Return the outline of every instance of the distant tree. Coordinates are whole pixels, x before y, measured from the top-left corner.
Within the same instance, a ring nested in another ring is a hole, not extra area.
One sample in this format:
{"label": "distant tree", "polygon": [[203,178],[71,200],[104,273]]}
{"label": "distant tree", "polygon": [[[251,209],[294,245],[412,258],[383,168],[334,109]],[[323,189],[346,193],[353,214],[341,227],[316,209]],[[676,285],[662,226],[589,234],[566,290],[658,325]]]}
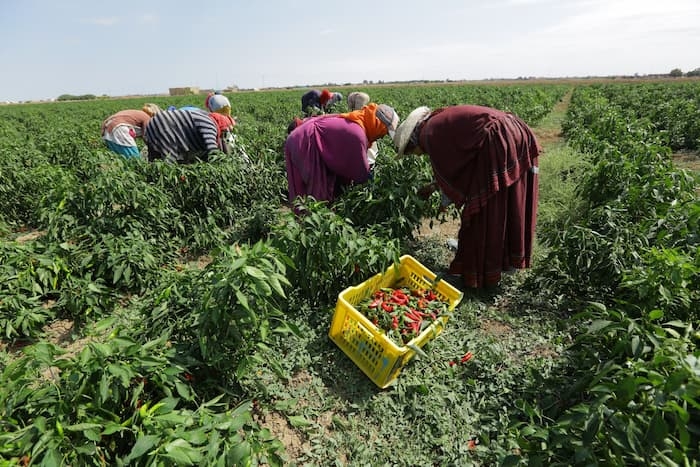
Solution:
{"label": "distant tree", "polygon": [[64,94],[59,96],[56,100],[59,101],[81,100],[92,100],[96,99],[96,96],[91,94],[80,95],[76,95]]}
{"label": "distant tree", "polygon": [[682,69],[676,68],[672,70],[671,71],[669,74],[671,77],[682,77],[683,75]]}
{"label": "distant tree", "polygon": [[687,72],[686,76],[691,77],[693,77],[700,76],[700,68],[697,68],[693,70],[688,72]]}

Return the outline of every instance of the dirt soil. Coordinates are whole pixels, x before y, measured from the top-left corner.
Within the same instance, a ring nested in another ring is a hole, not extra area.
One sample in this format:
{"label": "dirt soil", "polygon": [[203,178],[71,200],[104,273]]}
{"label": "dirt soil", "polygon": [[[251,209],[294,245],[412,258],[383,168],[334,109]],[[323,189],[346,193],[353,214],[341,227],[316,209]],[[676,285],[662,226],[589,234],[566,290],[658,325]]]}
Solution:
{"label": "dirt soil", "polygon": [[688,151],[682,151],[673,154],[672,156],[673,160],[679,167],[693,171],[700,174],[700,152]]}

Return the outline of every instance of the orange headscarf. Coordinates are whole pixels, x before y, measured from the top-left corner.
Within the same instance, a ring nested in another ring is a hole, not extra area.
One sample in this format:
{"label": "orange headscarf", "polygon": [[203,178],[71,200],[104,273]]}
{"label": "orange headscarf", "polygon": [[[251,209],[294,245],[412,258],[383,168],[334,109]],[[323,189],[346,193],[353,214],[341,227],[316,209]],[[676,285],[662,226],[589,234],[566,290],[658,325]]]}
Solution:
{"label": "orange headscarf", "polygon": [[387,125],[380,120],[376,115],[379,105],[375,103],[371,103],[358,110],[338,115],[356,123],[363,127],[364,130],[369,142],[371,143],[388,134],[388,130]]}

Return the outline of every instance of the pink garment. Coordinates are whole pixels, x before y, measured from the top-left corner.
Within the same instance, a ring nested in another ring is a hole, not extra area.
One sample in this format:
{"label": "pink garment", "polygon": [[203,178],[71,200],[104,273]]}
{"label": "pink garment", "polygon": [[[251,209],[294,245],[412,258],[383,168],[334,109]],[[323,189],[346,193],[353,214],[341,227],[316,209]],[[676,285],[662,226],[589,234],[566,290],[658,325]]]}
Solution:
{"label": "pink garment", "polygon": [[369,178],[369,166],[367,158],[368,139],[362,127],[358,124],[336,115],[327,115],[307,119],[289,134],[285,144],[285,153],[290,203],[298,196],[312,195],[316,200],[333,201],[341,188],[353,182],[364,183]]}

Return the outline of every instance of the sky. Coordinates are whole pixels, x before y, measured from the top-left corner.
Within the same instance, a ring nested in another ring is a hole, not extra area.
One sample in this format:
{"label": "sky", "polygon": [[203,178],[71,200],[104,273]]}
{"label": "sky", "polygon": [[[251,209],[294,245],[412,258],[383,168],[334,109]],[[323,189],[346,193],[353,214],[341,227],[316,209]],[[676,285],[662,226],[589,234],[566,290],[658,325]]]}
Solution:
{"label": "sky", "polygon": [[665,74],[677,68],[685,72],[700,68],[700,0],[359,0],[351,1],[247,0],[209,1],[153,0],[107,2],[90,0],[0,0],[0,102],[53,99],[63,94],[119,96],[137,94],[166,94],[170,87],[195,86],[204,89],[285,87],[385,81],[509,79],[523,77],[564,77]]}

